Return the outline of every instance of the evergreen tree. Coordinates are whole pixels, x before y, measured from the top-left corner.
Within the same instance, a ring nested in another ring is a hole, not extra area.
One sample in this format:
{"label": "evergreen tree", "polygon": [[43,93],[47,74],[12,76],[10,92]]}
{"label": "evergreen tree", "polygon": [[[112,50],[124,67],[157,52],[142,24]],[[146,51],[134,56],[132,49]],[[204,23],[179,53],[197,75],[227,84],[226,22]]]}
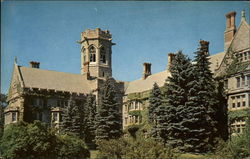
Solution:
{"label": "evergreen tree", "polygon": [[81,130],[82,125],[81,118],[80,107],[76,105],[75,101],[71,96],[70,99],[68,103],[64,109],[63,108],[62,122],[62,126],[61,124],[62,130],[62,132],[67,133],[72,133],[78,136],[79,138],[81,135]]}
{"label": "evergreen tree", "polygon": [[170,69],[171,76],[168,77],[164,86],[163,99],[163,106],[166,107],[162,109],[166,111],[165,119],[167,143],[168,144],[174,147],[183,147],[183,141],[188,137],[184,135],[186,130],[187,129],[185,124],[186,110],[186,102],[188,102],[188,95],[189,89],[188,84],[190,83],[191,79],[192,65],[189,59],[180,51],[175,55],[175,56],[169,69]]}
{"label": "evergreen tree", "polygon": [[121,120],[118,107],[118,103],[116,99],[116,92],[114,87],[114,83],[113,79],[109,78],[108,78],[105,83],[103,89],[103,93],[100,106],[98,109],[96,120],[96,140],[105,139],[115,139],[120,137],[122,132],[121,129]]}
{"label": "evergreen tree", "polygon": [[208,141],[208,133],[206,128],[207,122],[207,112],[202,99],[202,96],[199,95],[200,91],[200,85],[197,72],[195,71],[195,67],[192,67],[193,71],[191,73],[191,80],[188,84],[189,89],[188,96],[188,101],[186,102],[185,119],[184,121],[183,119],[183,124],[184,124],[186,129],[185,129],[184,133],[187,138],[186,139],[185,137],[183,150],[185,151],[194,152],[202,152],[206,151],[206,145],[208,144],[207,139]]}
{"label": "evergreen tree", "polygon": [[149,101],[149,110],[148,117],[149,123],[152,123],[152,127],[151,134],[155,139],[159,141],[164,142],[166,130],[165,119],[165,108],[166,107],[162,106],[162,96],[161,91],[157,83],[154,83],[153,88],[150,94]]}
{"label": "evergreen tree", "polygon": [[1,94],[0,107],[0,139],[3,133],[4,127],[4,109],[7,105],[8,104],[7,101],[7,95],[1,93],[0,96]]}
{"label": "evergreen tree", "polygon": [[216,119],[215,119],[217,122],[215,126],[215,127],[217,131],[215,135],[217,137],[221,138],[225,141],[228,140],[229,135],[228,128],[228,124],[227,107],[227,100],[226,95],[224,89],[224,79],[223,81],[218,79],[216,79],[216,92],[215,99],[218,103],[217,104]]}
{"label": "evergreen tree", "polygon": [[156,110],[156,114],[157,118],[156,119],[155,131],[153,132],[155,132],[155,136],[156,140],[161,142],[165,144],[167,139],[167,133],[168,123],[166,123],[166,117],[167,113],[166,108],[168,108],[164,105],[160,105]]}
{"label": "evergreen tree", "polygon": [[85,137],[85,141],[88,143],[92,143],[94,142],[95,134],[95,126],[96,106],[96,100],[94,95],[93,94],[89,94],[87,97],[86,103],[84,107],[84,117],[85,115],[84,121],[85,129],[84,127]]}
{"label": "evergreen tree", "polygon": [[196,54],[195,61],[196,62],[195,67],[196,72],[198,77],[197,80],[199,89],[198,91],[199,101],[205,108],[207,113],[207,117],[206,118],[207,122],[205,126],[206,132],[208,136],[209,143],[213,145],[214,143],[215,135],[217,130],[216,129],[217,122],[216,119],[216,113],[218,110],[219,103],[216,99],[215,83],[210,68],[210,63],[208,58],[209,54],[208,49],[209,42],[201,40],[200,42],[200,46],[195,54]]}
{"label": "evergreen tree", "polygon": [[149,123],[152,123],[156,121],[156,109],[160,106],[162,102],[161,91],[158,85],[156,84],[158,83],[154,83],[152,91],[151,90],[149,100],[148,115],[148,119]]}

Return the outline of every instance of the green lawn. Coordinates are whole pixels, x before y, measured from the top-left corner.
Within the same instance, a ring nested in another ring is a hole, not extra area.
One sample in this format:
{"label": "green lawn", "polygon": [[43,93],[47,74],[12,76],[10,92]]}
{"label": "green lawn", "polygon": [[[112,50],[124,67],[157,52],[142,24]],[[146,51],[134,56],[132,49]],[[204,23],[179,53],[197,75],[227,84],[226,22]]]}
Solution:
{"label": "green lawn", "polygon": [[177,158],[180,159],[206,159],[208,158],[203,155],[192,154],[186,153],[187,154],[182,154]]}
{"label": "green lawn", "polygon": [[[177,158],[180,159],[209,159],[203,155],[194,154],[186,153],[187,154],[182,154]],[[92,159],[96,159],[98,151],[96,150],[90,150],[91,157],[89,158]]]}
{"label": "green lawn", "polygon": [[96,159],[98,151],[96,150],[90,150],[90,159]]}

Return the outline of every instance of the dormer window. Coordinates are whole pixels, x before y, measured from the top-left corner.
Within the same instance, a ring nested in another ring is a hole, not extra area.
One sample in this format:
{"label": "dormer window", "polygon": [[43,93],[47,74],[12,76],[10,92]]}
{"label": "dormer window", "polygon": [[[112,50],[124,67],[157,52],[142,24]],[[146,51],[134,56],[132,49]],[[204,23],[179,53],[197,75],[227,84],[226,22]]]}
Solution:
{"label": "dormer window", "polygon": [[106,52],[104,47],[102,47],[100,51],[100,60],[102,63],[106,63]]}
{"label": "dormer window", "polygon": [[89,48],[90,56],[90,62],[96,62],[96,50],[94,46],[92,46]]}

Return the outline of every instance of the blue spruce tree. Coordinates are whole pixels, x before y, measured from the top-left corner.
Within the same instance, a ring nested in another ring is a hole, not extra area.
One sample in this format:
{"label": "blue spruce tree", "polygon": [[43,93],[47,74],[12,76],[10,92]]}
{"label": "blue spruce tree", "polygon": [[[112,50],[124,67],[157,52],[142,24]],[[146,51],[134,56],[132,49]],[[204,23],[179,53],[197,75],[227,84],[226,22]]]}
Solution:
{"label": "blue spruce tree", "polygon": [[178,147],[183,150],[184,144],[183,140],[184,141],[189,136],[185,136],[185,132],[187,129],[185,124],[186,120],[186,104],[188,101],[189,84],[192,79],[191,80],[192,72],[192,65],[190,59],[189,59],[180,51],[176,53],[171,65],[170,66],[169,70],[170,70],[171,75],[166,81],[165,86],[164,84],[163,99],[163,105],[166,108],[162,110],[166,111],[166,113],[165,117],[166,135],[166,139],[167,144],[172,146],[173,147]]}
{"label": "blue spruce tree", "polygon": [[110,78],[108,78],[105,83],[103,89],[103,93],[100,106],[98,109],[97,113],[96,122],[96,140],[109,139],[115,139],[120,137],[122,133],[121,116],[119,112],[118,102],[116,96],[117,93],[114,86],[114,80]]}

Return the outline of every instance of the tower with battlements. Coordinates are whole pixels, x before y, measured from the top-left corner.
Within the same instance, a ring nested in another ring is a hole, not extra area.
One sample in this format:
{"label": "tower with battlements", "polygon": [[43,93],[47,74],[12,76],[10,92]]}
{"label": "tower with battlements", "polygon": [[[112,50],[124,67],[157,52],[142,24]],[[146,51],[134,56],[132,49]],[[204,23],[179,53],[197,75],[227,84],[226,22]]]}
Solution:
{"label": "tower with battlements", "polygon": [[81,40],[78,42],[81,46],[81,74],[86,74],[91,77],[104,78],[108,77],[112,77],[112,49],[112,45],[116,45],[112,42],[112,36],[108,30],[103,31],[99,28],[94,29],[96,30],[92,30],[88,29],[81,33]]}

